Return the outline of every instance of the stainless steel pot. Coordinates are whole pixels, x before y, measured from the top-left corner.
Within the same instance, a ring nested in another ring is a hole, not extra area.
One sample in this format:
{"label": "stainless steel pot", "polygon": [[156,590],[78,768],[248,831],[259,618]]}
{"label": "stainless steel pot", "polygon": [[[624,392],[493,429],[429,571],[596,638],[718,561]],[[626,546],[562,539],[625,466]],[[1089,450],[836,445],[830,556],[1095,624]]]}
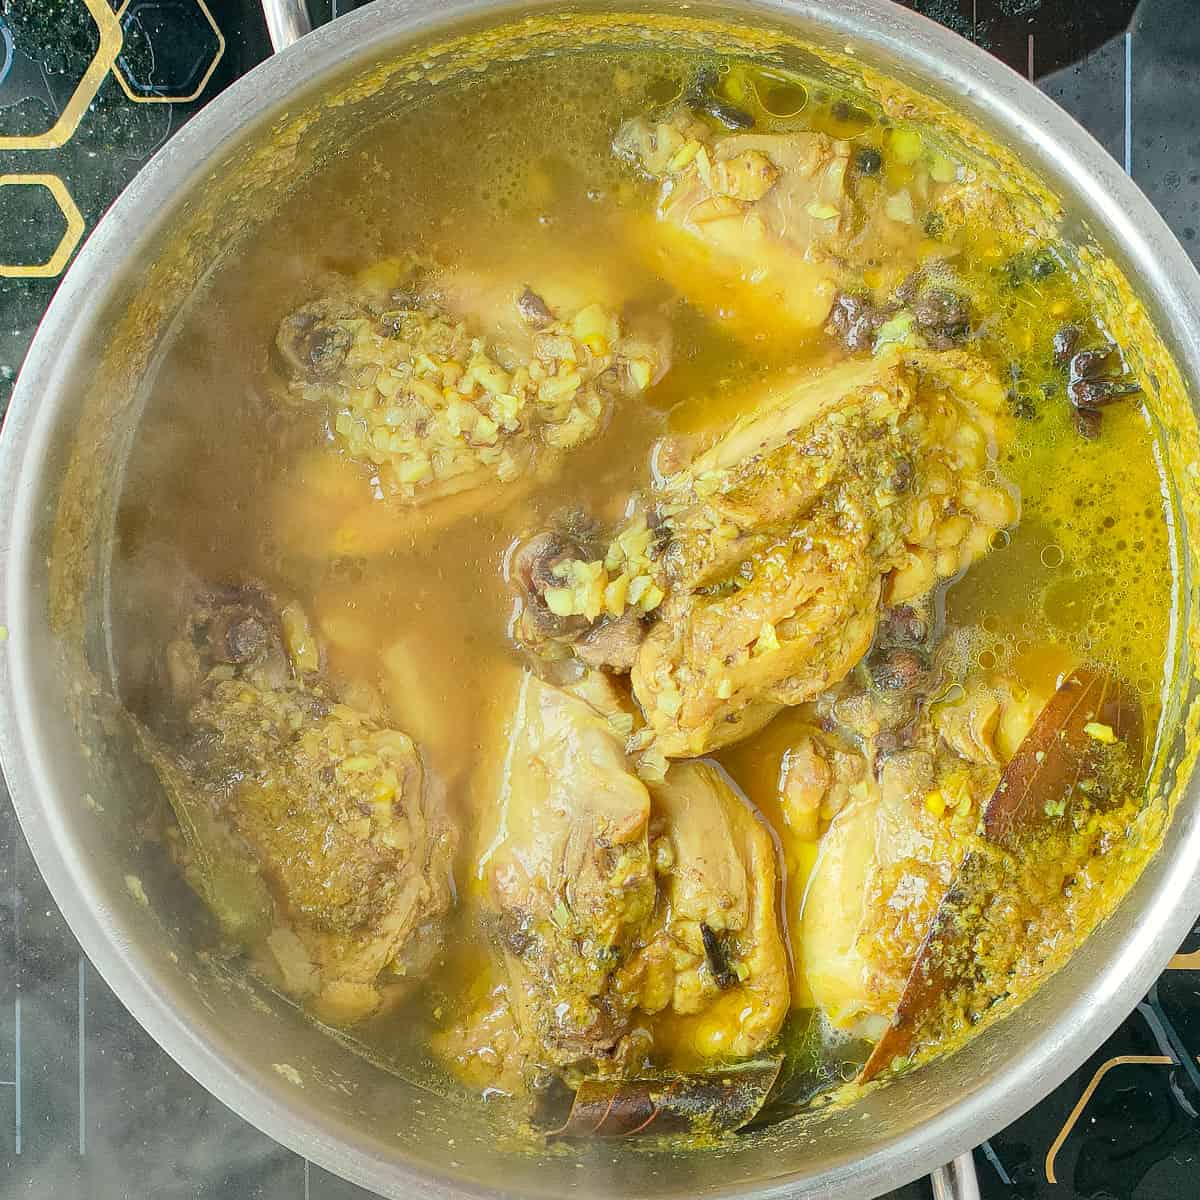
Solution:
{"label": "stainless steel pot", "polygon": [[[555,11],[549,0],[379,0],[263,64],[226,91],[170,141],[106,216],[63,282],[26,360],[0,442],[0,545],[4,573],[0,613],[0,745],[7,779],[37,863],[82,946],[128,1008],[177,1061],[223,1101],[279,1141],[331,1170],[392,1197],[539,1196],[801,1196],[864,1200],[936,1168],[1011,1121],[1063,1080],[1111,1033],[1167,962],[1200,909],[1200,815],[1193,783],[1172,811],[1161,847],[1113,915],[1035,996],[958,1053],[869,1095],[854,1106],[744,1137],[722,1151],[682,1155],[621,1144],[542,1154],[509,1150],[478,1109],[393,1076],[317,1030],[290,1007],[196,956],[185,905],[177,905],[123,817],[145,777],[115,731],[103,682],[106,647],[104,554],[121,467],[162,338],[198,281],[291,180],[333,149],[355,125],[379,118],[408,83],[389,63],[407,59],[413,79],[431,74],[423,47],[460,31]],[[719,10],[745,29],[779,28],[821,47],[844,50],[954,105],[1011,150],[1066,201],[1073,220],[1129,278],[1192,395],[1200,395],[1200,279],[1150,203],[1091,138],[1025,80],[935,24],[882,0],[728,0]],[[1194,502],[1185,494],[1188,463],[1197,457],[1191,416],[1164,427],[1184,583],[1178,616],[1181,677],[1190,681]],[[1174,741],[1161,747],[1165,787],[1192,768],[1184,720]],[[272,34],[282,43],[308,24],[296,4],[272,0]],[[621,10],[676,14],[684,22],[702,18],[704,5],[634,0]],[[71,554],[50,564],[56,528],[73,534]],[[1196,687],[1187,683],[1172,700],[1176,716],[1188,715]],[[73,601],[49,610],[65,579]],[[943,1173],[942,1189],[970,1186]]]}

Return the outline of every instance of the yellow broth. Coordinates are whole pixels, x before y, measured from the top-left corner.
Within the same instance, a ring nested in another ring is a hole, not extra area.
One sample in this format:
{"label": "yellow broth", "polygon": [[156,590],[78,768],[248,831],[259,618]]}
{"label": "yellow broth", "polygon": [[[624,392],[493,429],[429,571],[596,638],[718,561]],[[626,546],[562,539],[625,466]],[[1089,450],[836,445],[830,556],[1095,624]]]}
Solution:
{"label": "yellow broth", "polygon": [[[253,580],[303,606],[323,647],[331,691],[412,735],[460,830],[454,927],[413,1010],[377,1017],[361,1036],[388,1056],[406,1059],[487,983],[478,918],[476,834],[493,799],[480,781],[512,699],[505,682],[521,657],[510,636],[513,598],[503,572],[510,547],[569,507],[615,525],[630,494],[648,485],[651,448],[664,433],[719,431],[738,415],[754,382],[826,367],[846,353],[827,332],[803,339],[759,319],[756,327],[685,302],[641,250],[655,189],[610,153],[619,122],[680,95],[698,63],[682,56],[596,52],[529,62],[459,83],[370,131],[296,192],[214,277],[180,328],[159,373],[124,485],[114,554],[114,616],[124,698],[136,714],[158,705],[155,665],[179,615],[171,604],[198,581]],[[623,402],[602,434],[574,451],[558,476],[449,523],[435,507],[407,509],[374,496],[367,471],[333,450],[323,414],[280,403],[272,347],[280,320],[298,306],[370,271],[382,260],[410,253],[524,284],[546,272],[578,279],[590,296],[668,321],[674,346],[672,368],[643,398]],[[971,220],[949,231],[914,223],[903,255],[886,252],[863,270],[863,286],[884,295],[902,281],[895,264],[950,257],[982,322],[974,345],[1010,384],[1016,436],[997,465],[1020,498],[1020,520],[983,560],[941,592],[947,635],[960,640],[960,662],[1045,691],[1082,659],[1109,665],[1137,686],[1152,729],[1167,685],[1174,580],[1165,495],[1152,424],[1138,398],[1108,407],[1095,441],[1077,436],[1052,352],[1054,331],[1073,322],[1094,333],[1089,296],[1067,249],[1035,240],[1016,227]],[[907,126],[881,123],[870,105],[830,93],[817,82],[733,65],[721,85],[730,102],[757,104],[760,123],[773,130],[819,129],[881,153],[881,188],[905,188],[924,172],[946,172],[944,155]],[[719,753],[719,760],[779,836],[785,933],[793,939],[793,1001],[800,1029],[813,1002],[796,962],[799,910],[818,846],[795,843],[782,824],[777,784],[798,716],[786,710],[768,727]],[[715,1015],[659,1020],[659,1063],[688,1069],[710,1060]]]}

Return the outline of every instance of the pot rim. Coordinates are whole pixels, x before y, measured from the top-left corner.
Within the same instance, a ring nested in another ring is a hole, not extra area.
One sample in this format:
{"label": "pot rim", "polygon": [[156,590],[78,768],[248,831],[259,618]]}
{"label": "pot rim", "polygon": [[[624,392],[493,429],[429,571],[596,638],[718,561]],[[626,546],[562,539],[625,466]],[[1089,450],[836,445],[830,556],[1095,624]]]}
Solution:
{"label": "pot rim", "polygon": [[[26,698],[38,665],[30,643],[28,613],[45,599],[30,584],[41,481],[58,416],[55,379],[60,363],[78,348],[90,315],[101,311],[116,285],[106,266],[146,235],[146,214],[169,213],[221,152],[304,88],[396,45],[483,19],[494,21],[568,7],[554,0],[455,0],[434,6],[414,0],[375,0],[255,67],[209,103],[145,166],[104,217],[70,268],[41,323],[18,379],[0,440],[0,538],[0,622],[9,632],[0,649],[0,755],[18,816],[38,866],[73,932],[113,991],[172,1058],[226,1105],[285,1146],[344,1177],[395,1196],[444,1199],[511,1196],[507,1190],[474,1187],[385,1157],[364,1140],[331,1135],[318,1119],[298,1112],[293,1093],[281,1079],[246,1074],[221,1044],[220,1030],[185,1020],[138,951],[115,936],[82,883],[89,871],[59,797],[49,794],[48,747],[39,736]],[[1095,140],[1032,84],[957,34],[886,0],[728,0],[723,9],[792,26],[798,36],[831,36],[861,49],[864,58],[905,68],[929,86],[960,95],[973,115],[1058,165],[1057,176],[1086,200],[1126,258],[1137,264],[1143,299],[1155,303],[1154,320],[1188,382],[1200,383],[1200,276],[1152,204]],[[1200,910],[1200,822],[1193,806],[1174,815],[1180,835],[1145,900],[1154,920],[1126,930],[1103,968],[1059,1019],[935,1118],[879,1141],[868,1154],[807,1178],[801,1172],[729,1193],[778,1200],[803,1192],[830,1200],[864,1200],[924,1174],[1000,1129],[1061,1083],[1111,1034],[1166,965]]]}

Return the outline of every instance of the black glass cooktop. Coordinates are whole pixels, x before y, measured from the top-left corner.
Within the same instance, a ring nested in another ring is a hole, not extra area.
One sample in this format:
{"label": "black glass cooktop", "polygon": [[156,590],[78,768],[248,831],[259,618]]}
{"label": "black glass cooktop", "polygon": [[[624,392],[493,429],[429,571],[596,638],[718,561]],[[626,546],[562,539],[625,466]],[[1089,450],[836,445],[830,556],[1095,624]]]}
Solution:
{"label": "black glass cooktop", "polygon": [[[41,881],[4,794],[0,796],[0,1200],[213,1197],[234,1200],[335,1200],[369,1195],[302,1160],[241,1121],[182,1072],[132,1020],[83,956]],[[0,412],[7,401],[27,345],[66,265],[99,216],[145,161],[198,109],[269,52],[262,18],[254,0],[0,0]],[[975,1164],[984,1200],[1192,1200],[1200,1194],[1200,927],[1144,1001],[1106,1045],[1046,1101],[975,1152]],[[1200,247],[1200,0],[912,0],[913,6],[1002,57],[1080,119],[1149,194],[1195,258]],[[350,0],[313,4],[319,18],[357,6]],[[924,1200],[928,1183],[895,1192],[892,1200]]]}

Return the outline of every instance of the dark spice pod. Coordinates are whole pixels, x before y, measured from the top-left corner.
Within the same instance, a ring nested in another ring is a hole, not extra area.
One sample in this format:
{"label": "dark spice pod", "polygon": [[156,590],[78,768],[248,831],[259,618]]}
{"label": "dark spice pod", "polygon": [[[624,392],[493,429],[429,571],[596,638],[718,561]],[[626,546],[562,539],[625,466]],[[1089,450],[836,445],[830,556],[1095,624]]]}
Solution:
{"label": "dark spice pod", "polygon": [[1082,331],[1079,326],[1073,324],[1062,327],[1054,336],[1052,345],[1054,358],[1057,365],[1066,366],[1074,354],[1082,335]]}
{"label": "dark spice pod", "polygon": [[733,986],[737,983],[737,976],[730,967],[725,947],[717,933],[707,923],[701,923],[701,933],[706,956],[714,978],[719,988],[723,990]]}
{"label": "dark spice pod", "polygon": [[912,311],[918,327],[930,345],[936,349],[945,349],[961,344],[967,340],[970,334],[970,308],[967,299],[952,289],[938,286],[924,286],[919,288],[912,304]]}
{"label": "dark spice pod", "polygon": [[855,353],[870,350],[880,327],[895,310],[890,308],[881,308],[873,304],[868,297],[847,292],[841,292],[835,298],[826,327],[826,332],[840,342],[848,351]]}
{"label": "dark spice pod", "polygon": [[856,151],[854,157],[854,166],[859,173],[868,176],[877,175],[881,170],[883,161],[881,152],[878,148],[871,146],[863,146]]}
{"label": "dark spice pod", "polygon": [[1077,433],[1087,440],[1096,440],[1099,436],[1101,429],[1102,417],[1100,411],[1093,409],[1075,409],[1072,413],[1072,423]]}
{"label": "dark spice pod", "polygon": [[1136,383],[1126,383],[1109,378],[1077,379],[1069,384],[1068,395],[1077,409],[1097,409],[1137,393],[1140,389]]}
{"label": "dark spice pod", "polygon": [[517,300],[517,305],[520,316],[525,323],[535,329],[540,329],[553,322],[553,315],[542,297],[527,285]]}
{"label": "dark spice pod", "polygon": [[1117,356],[1117,347],[1110,345],[1076,351],[1080,334],[1076,326],[1068,326],[1056,335],[1054,345],[1056,362],[1069,354],[1067,396],[1073,408],[1073,422],[1077,432],[1089,440],[1098,438],[1101,427],[1101,409],[1115,402],[1141,392],[1140,385],[1123,370],[1119,375],[1105,374]]}
{"label": "dark spice pod", "polygon": [[1113,352],[1113,347],[1103,347],[1080,351],[1072,356],[1070,363],[1070,375],[1072,379],[1096,378],[1099,372],[1111,359]]}
{"label": "dark spice pod", "polygon": [[725,100],[715,93],[720,79],[712,67],[703,67],[697,74],[685,97],[685,102],[693,109],[711,117],[730,130],[744,130],[752,128],[755,123],[754,117],[749,113]]}
{"label": "dark spice pod", "polygon": [[928,668],[924,658],[917,650],[902,646],[892,646],[875,651],[869,657],[867,665],[872,684],[878,691],[895,693],[911,691],[924,681]]}

